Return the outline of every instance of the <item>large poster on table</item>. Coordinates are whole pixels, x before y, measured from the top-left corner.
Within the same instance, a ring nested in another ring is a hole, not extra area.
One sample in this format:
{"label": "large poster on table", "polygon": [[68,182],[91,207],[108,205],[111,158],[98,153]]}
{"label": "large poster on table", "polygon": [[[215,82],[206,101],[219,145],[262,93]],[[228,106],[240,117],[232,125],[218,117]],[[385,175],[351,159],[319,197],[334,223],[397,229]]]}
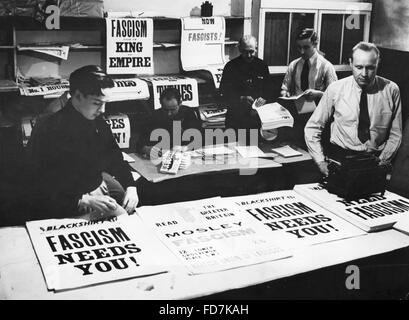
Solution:
{"label": "large poster on table", "polygon": [[202,200],[138,208],[137,213],[147,225],[156,233],[159,238],[189,270],[193,274],[198,274],[223,270],[274,260],[290,256],[288,252],[282,250],[278,244],[270,241],[267,233],[244,215],[236,208],[232,208],[228,203],[219,198],[211,198]]}
{"label": "large poster on table", "polygon": [[181,62],[183,70],[187,71],[200,70],[208,70],[212,76],[216,88],[219,87],[221,77],[224,66],[226,64],[225,49],[225,21],[224,17],[184,17],[182,20],[181,47]]}
{"label": "large poster on table", "polygon": [[309,198],[316,203],[344,219],[354,224],[364,230],[369,232],[391,228],[393,224],[403,218],[409,219],[409,199],[403,197],[391,192],[387,191],[383,194],[375,194],[364,198],[353,200],[348,200],[341,198],[334,194],[329,193],[325,188],[317,183],[297,185],[294,188],[295,191],[304,196]]}
{"label": "large poster on table", "polygon": [[106,21],[107,71],[108,74],[154,74],[153,63],[153,23],[152,19],[121,18],[107,18]]}
{"label": "large poster on table", "polygon": [[160,100],[160,96],[163,91],[168,88],[174,88],[178,90],[180,94],[183,105],[191,107],[198,107],[199,103],[198,85],[196,79],[186,77],[182,76],[152,76],[150,77],[143,77],[143,79],[152,83],[153,93],[154,108],[157,109],[161,108]]}
{"label": "large poster on table", "polygon": [[354,237],[366,234],[365,232],[305,198],[301,196],[292,190],[284,190],[253,195],[224,198],[228,201],[233,202],[245,212],[247,216],[251,218],[253,222],[262,226],[269,231],[271,238],[282,247],[296,249],[305,246]]}
{"label": "large poster on table", "polygon": [[90,221],[78,219],[47,220],[26,222],[26,226],[39,261],[49,290],[61,290],[81,287],[111,281],[153,274],[167,271],[173,257],[168,252],[156,238],[148,233],[137,216],[123,216],[111,218],[110,220]]}

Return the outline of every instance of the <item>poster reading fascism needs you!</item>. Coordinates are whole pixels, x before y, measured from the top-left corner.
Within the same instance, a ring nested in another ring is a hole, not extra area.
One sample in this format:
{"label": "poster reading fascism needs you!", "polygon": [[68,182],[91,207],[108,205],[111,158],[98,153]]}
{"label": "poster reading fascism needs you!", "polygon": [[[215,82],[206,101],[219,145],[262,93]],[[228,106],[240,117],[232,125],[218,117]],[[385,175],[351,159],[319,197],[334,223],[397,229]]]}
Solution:
{"label": "poster reading fascism needs you!", "polygon": [[236,203],[254,222],[263,226],[270,232],[269,237],[282,246],[287,249],[295,249],[310,245],[315,245],[321,243],[364,235],[367,234],[358,228],[305,198],[294,191],[290,190],[285,190],[245,196],[226,198],[226,200]]}
{"label": "poster reading fascism needs you!", "polygon": [[107,41],[107,72],[110,74],[154,74],[153,63],[153,23],[152,19],[118,18],[106,18]]}
{"label": "poster reading fascism needs you!", "polygon": [[156,206],[138,208],[137,213],[153,230],[167,247],[180,259],[192,274],[198,274],[219,271],[288,257],[292,254],[281,249],[278,243],[270,242],[267,232],[251,221],[236,208],[232,209],[228,203],[219,198],[201,200]]}
{"label": "poster reading fascism needs you!", "polygon": [[121,216],[109,220],[93,221],[74,219],[32,221],[26,223],[28,231],[43,272],[49,290],[60,290],[76,288],[111,281],[153,274],[168,271],[163,261],[172,261],[172,257],[159,241],[155,237],[148,233],[137,216]]}

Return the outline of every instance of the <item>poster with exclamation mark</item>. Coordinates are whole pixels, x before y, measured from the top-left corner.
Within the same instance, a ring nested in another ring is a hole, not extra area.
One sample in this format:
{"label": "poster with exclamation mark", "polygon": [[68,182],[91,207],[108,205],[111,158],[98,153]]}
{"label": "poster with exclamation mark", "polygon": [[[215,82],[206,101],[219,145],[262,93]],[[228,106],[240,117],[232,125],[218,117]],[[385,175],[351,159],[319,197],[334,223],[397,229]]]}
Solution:
{"label": "poster with exclamation mark", "polygon": [[114,137],[117,143],[120,148],[129,148],[129,144],[131,132],[130,123],[128,116],[125,114],[117,114],[115,115],[110,115],[106,117],[107,124],[110,125],[111,130]]}
{"label": "poster with exclamation mark", "polygon": [[254,222],[264,225],[264,228],[270,231],[270,236],[285,249],[295,249],[310,245],[315,245],[321,243],[365,235],[365,232],[348,222],[340,218],[324,208],[317,205],[313,202],[292,190],[285,190],[252,195],[227,198],[241,208],[242,211],[252,218]]}

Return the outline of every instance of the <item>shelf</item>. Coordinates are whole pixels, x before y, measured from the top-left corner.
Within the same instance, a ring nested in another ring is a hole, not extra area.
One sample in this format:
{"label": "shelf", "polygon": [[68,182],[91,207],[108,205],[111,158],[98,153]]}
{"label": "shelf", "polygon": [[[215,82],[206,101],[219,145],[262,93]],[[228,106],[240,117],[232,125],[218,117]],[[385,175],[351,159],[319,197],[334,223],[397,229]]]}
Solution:
{"label": "shelf", "polygon": [[[171,43],[163,42],[161,43],[154,43],[153,47],[156,48],[160,48],[164,49],[171,48],[179,47],[182,45],[179,43]],[[234,45],[238,44],[238,41],[236,40],[225,40],[225,45]]]}
{"label": "shelf", "polygon": [[1,46],[0,44],[0,49],[13,49],[16,47],[14,46]]}

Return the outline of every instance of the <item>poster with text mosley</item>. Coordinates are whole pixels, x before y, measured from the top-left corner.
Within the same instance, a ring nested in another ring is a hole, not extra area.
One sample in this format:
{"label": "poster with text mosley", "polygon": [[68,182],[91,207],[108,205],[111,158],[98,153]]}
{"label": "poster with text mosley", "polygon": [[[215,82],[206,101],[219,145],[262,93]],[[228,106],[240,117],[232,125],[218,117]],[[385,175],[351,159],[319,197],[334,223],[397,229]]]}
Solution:
{"label": "poster with text mosley", "polygon": [[49,290],[61,290],[82,287],[117,280],[154,274],[168,271],[168,267],[162,263],[167,260],[171,264],[173,257],[168,251],[153,235],[148,233],[139,218],[135,215],[115,217],[108,220],[92,221],[77,219],[55,219],[27,222],[26,225],[34,248],[39,261]]}
{"label": "poster with text mosley", "polygon": [[284,258],[292,255],[288,252],[284,251],[275,243],[269,240],[268,232],[249,219],[236,208],[232,208],[229,203],[219,198],[210,198],[201,200],[137,208],[137,213],[156,234],[161,240],[183,263],[191,274],[199,274],[229,269]]}
{"label": "poster with text mosley", "polygon": [[233,202],[242,209],[244,213],[256,223],[263,227],[269,232],[269,236],[276,243],[285,249],[297,249],[306,246],[359,236],[367,234],[365,232],[321,207],[292,190],[283,190],[253,195],[224,198],[228,201]]}

